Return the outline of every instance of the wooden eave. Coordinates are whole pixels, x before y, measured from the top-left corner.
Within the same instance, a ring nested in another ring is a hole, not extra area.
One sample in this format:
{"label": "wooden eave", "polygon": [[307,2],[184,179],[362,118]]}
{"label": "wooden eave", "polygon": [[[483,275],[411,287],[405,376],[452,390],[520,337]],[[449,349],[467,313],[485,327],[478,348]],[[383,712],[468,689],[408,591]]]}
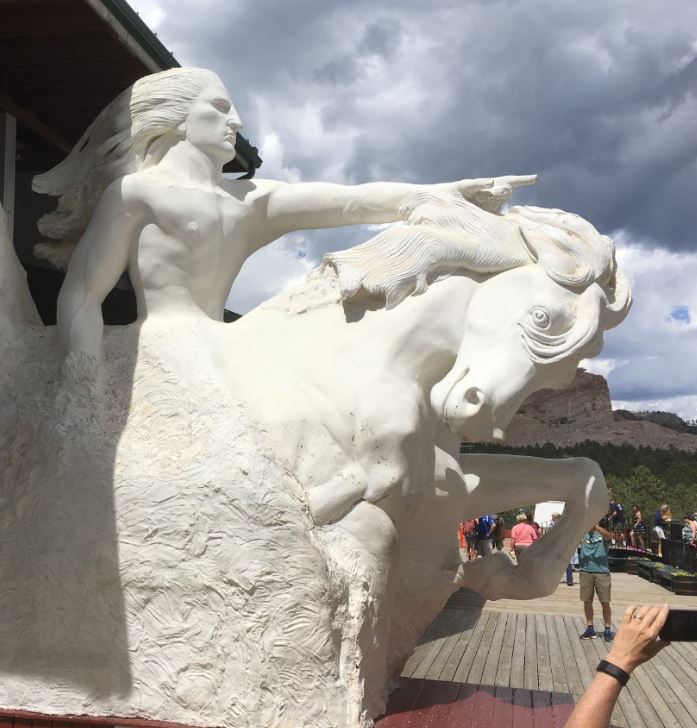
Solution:
{"label": "wooden eave", "polygon": [[[0,0],[0,108],[12,114],[35,136],[62,154],[66,153],[105,105],[136,80],[146,74],[180,65],[124,0]],[[252,174],[261,163],[256,150],[241,136],[238,141],[236,158],[224,171]]]}

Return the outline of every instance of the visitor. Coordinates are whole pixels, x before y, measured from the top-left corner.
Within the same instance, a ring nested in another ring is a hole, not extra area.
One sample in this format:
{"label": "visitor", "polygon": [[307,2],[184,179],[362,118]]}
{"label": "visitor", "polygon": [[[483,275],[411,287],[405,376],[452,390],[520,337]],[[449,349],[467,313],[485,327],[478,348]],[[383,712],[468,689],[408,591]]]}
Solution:
{"label": "visitor", "polygon": [[[575,557],[577,560],[577,553],[575,550],[574,553],[570,559],[567,565],[565,573],[566,583],[569,586],[573,586],[574,583],[573,578],[573,570]],[[561,514],[557,512],[551,513],[551,521],[550,528],[558,525],[561,519]]]}
{"label": "visitor", "polygon": [[618,543],[621,547],[626,547],[626,527],[624,510],[622,504],[615,500],[614,496],[611,493],[610,498],[608,519],[610,526],[610,530],[613,535],[612,543]]}
{"label": "visitor", "polygon": [[528,521],[526,514],[520,513],[516,518],[517,523],[512,529],[511,534],[515,556],[518,560],[523,552],[539,539],[538,533],[535,529]]}
{"label": "visitor", "polygon": [[540,525],[534,519],[533,513],[529,512],[525,514],[527,521],[534,529],[536,533],[538,538],[541,536],[540,529]]}
{"label": "visitor", "polygon": [[669,506],[666,504],[661,504],[654,514],[652,524],[652,533],[656,536],[657,544],[656,552],[660,558],[662,551],[662,542],[666,537],[665,529],[668,529],[668,533],[670,533],[670,526],[672,519],[672,515]]}
{"label": "visitor", "polygon": [[645,549],[645,541],[646,529],[641,511],[638,505],[636,504],[632,506],[633,517],[633,521],[629,536],[631,545],[636,548],[643,550]]}
{"label": "visitor", "polygon": [[477,555],[476,544],[476,537],[477,519],[473,518],[466,521],[461,524],[461,530],[463,534],[465,543],[464,547],[466,551],[468,561],[472,561],[476,559]]}
{"label": "visitor", "polygon": [[697,543],[697,522],[688,513],[684,518],[682,532],[682,540],[683,544],[693,544]]}
{"label": "visitor", "polygon": [[611,578],[608,559],[609,545],[611,533],[599,524],[590,529],[582,538],[579,557],[580,565],[580,598],[583,603],[587,626],[586,630],[580,635],[581,639],[594,639],[598,636],[594,626],[593,601],[595,592],[601,605],[604,623],[603,638],[608,642],[612,641],[614,636],[611,627]]}
{"label": "visitor", "polygon": [[503,551],[504,545],[505,521],[500,515],[495,514],[493,515],[494,521],[494,525],[491,532],[493,547],[499,551]]}
{"label": "visitor", "polygon": [[683,527],[681,532],[682,542],[682,550],[679,568],[689,571],[694,570],[694,558],[692,553],[697,547],[697,522],[688,513],[683,520]]}
{"label": "visitor", "polygon": [[477,540],[476,544],[479,555],[483,557],[492,554],[492,536],[491,532],[494,525],[494,518],[490,515],[483,515],[478,520],[476,531],[476,536]]}
{"label": "visitor", "polygon": [[566,724],[566,728],[609,728],[612,712],[621,690],[635,668],[653,657],[668,644],[658,639],[659,632],[665,623],[669,612],[668,605],[637,608],[633,606],[627,608],[612,646],[605,660],[600,661],[595,677],[576,705]]}

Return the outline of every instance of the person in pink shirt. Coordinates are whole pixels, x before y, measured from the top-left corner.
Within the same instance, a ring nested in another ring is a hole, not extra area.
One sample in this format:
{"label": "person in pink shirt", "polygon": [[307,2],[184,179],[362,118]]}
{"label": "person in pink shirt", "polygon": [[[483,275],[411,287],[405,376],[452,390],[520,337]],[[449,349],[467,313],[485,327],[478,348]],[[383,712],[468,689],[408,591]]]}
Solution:
{"label": "person in pink shirt", "polygon": [[518,559],[522,552],[540,538],[535,528],[527,521],[527,517],[524,513],[520,513],[516,518],[517,522],[510,533],[513,540],[514,551]]}

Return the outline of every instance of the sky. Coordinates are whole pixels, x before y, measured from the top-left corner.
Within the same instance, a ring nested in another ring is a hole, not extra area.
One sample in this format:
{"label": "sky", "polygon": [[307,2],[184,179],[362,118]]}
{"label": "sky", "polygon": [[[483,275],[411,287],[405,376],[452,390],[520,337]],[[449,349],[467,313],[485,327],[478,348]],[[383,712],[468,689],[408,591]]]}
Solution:
{"label": "sky", "polygon": [[[385,180],[429,183],[492,175],[539,173],[538,185],[518,191],[513,202],[560,208],[581,214],[615,240],[620,268],[632,281],[635,303],[626,321],[607,335],[604,351],[586,367],[607,377],[615,406],[635,410],[659,408],[697,419],[697,2],[674,0],[668,5],[647,0],[292,0],[128,0],[182,64],[214,69],[226,84],[245,125],[243,132],[265,160],[257,176],[288,181],[322,180],[348,184]],[[304,276],[327,252],[367,240],[372,230],[357,227],[292,234],[249,258],[231,292],[227,307],[242,313]]]}

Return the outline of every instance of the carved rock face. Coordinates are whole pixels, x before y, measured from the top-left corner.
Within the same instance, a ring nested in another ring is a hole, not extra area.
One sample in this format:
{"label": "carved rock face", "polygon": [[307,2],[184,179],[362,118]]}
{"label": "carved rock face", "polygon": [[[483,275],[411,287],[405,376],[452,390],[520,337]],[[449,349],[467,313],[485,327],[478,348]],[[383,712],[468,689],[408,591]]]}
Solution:
{"label": "carved rock face", "polygon": [[239,116],[231,100],[230,95],[223,83],[212,78],[210,82],[202,90],[198,98],[194,101],[183,125],[186,137],[193,145],[224,163],[234,158],[235,150],[236,132],[243,126]]}

